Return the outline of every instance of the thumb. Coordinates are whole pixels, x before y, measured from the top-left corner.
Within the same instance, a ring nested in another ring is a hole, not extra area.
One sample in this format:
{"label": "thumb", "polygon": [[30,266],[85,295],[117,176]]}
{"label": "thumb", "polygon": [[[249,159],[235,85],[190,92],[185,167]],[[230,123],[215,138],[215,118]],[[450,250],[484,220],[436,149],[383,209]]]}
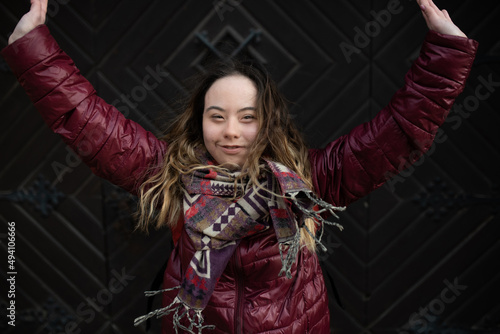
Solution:
{"label": "thumb", "polygon": [[30,10],[28,14],[32,15],[33,23],[37,25],[44,24],[46,20],[46,16],[48,4],[48,0],[32,0],[30,1],[31,5]]}
{"label": "thumb", "polygon": [[445,9],[442,10],[442,11],[445,16],[447,19],[447,20],[452,21],[452,20],[447,10]]}

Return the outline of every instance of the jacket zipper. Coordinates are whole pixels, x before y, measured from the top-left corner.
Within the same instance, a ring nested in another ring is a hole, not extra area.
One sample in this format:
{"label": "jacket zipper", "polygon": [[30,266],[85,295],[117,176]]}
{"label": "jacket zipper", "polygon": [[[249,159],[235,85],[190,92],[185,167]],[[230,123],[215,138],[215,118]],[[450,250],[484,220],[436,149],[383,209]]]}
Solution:
{"label": "jacket zipper", "polygon": [[233,260],[235,276],[236,303],[234,317],[234,333],[239,334],[243,333],[243,313],[244,291],[244,277],[242,268],[241,263],[241,257],[240,252],[238,247],[235,252],[233,256]]}

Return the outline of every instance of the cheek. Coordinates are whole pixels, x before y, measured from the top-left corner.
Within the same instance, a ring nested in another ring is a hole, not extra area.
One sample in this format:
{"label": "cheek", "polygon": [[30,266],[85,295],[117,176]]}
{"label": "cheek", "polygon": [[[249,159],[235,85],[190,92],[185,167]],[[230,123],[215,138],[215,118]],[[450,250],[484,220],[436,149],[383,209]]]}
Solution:
{"label": "cheek", "polygon": [[252,126],[246,129],[245,133],[245,137],[250,141],[253,142],[256,138],[259,132],[259,128],[258,124],[255,124],[255,126]]}
{"label": "cheek", "polygon": [[203,120],[202,125],[202,136],[206,146],[207,143],[213,135],[213,129],[210,127],[208,122],[205,122],[205,120]]}

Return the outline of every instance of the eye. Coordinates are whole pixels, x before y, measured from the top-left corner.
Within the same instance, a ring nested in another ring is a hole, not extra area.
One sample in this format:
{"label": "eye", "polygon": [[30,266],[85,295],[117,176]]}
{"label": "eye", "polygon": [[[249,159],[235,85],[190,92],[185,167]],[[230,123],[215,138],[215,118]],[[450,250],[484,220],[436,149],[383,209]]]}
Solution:
{"label": "eye", "polygon": [[252,120],[257,118],[253,115],[249,114],[242,117],[244,118],[242,119],[247,120]]}

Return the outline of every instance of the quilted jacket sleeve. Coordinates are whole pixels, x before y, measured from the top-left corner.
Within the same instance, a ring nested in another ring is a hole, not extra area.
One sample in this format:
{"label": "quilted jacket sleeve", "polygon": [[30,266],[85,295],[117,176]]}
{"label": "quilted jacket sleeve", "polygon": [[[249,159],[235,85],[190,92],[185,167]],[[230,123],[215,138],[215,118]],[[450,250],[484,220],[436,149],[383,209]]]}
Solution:
{"label": "quilted jacket sleeve", "polygon": [[442,35],[431,30],[427,35],[418,58],[405,77],[405,84],[393,97],[388,105],[376,115],[374,119],[353,129],[350,133],[329,144],[325,148],[309,150],[313,176],[313,183],[319,196],[331,203],[344,206],[364,196],[387,181],[388,176],[398,175],[400,167],[414,162],[430,148],[439,127],[444,121],[456,98],[463,90],[472,65],[478,45],[476,41],[464,38]]}
{"label": "quilted jacket sleeve", "polygon": [[135,122],[126,119],[118,110],[97,96],[93,87],[80,73],[69,56],[61,50],[45,25],[41,25],[23,37],[2,50],[2,54],[39,112],[52,130],[60,135],[63,139],[90,167],[95,174],[106,179],[130,192],[134,193],[143,180],[146,168],[162,160],[167,145]]}

